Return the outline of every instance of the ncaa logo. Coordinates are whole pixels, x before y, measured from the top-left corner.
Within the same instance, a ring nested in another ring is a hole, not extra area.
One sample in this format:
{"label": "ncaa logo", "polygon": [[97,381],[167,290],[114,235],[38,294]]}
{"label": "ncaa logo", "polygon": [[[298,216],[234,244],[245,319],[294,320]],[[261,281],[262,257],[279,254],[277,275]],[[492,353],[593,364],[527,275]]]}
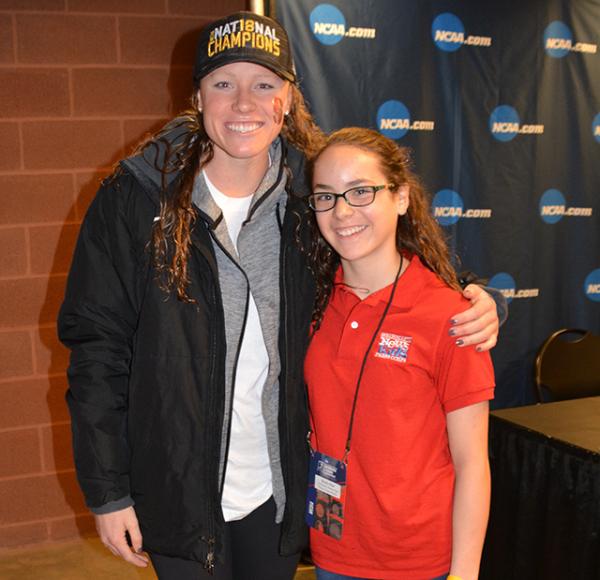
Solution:
{"label": "ncaa logo", "polygon": [[563,216],[572,217],[591,217],[593,213],[593,207],[567,207],[565,197],[558,189],[547,189],[541,197],[539,205],[539,209],[540,215],[543,221],[549,224],[554,224],[561,220]]}
{"label": "ncaa logo", "polygon": [[390,100],[383,103],[379,108],[377,114],[377,126],[380,132],[387,137],[394,139],[400,139],[407,133],[411,125],[410,114],[408,109],[402,102],[395,100]]}
{"label": "ncaa logo", "polygon": [[584,284],[584,291],[587,297],[591,300],[596,302],[600,302],[600,268],[592,271],[586,278]]}
{"label": "ncaa logo", "polygon": [[442,189],[435,194],[432,203],[432,210],[435,218],[441,226],[448,226],[456,224],[462,216],[464,208],[464,204],[461,196],[455,191],[448,189]]}
{"label": "ncaa logo", "polygon": [[490,116],[489,124],[489,128],[494,138],[500,141],[507,142],[515,138],[519,132],[520,119],[518,113],[513,107],[506,105],[500,105],[493,110]]}
{"label": "ncaa logo", "polygon": [[565,213],[566,201],[564,196],[558,189],[547,189],[541,197],[539,204],[539,210],[541,218],[545,223],[552,224],[556,223],[561,220]]}
{"label": "ncaa logo", "polygon": [[453,52],[459,49],[463,44],[465,36],[465,29],[460,19],[451,13],[442,13],[433,20],[431,31],[433,40],[437,47],[442,50],[448,52]]}
{"label": "ncaa logo", "polygon": [[569,54],[573,43],[573,36],[570,28],[560,21],[553,21],[545,28],[543,40],[544,42],[544,47],[548,55],[554,58],[561,58]]}
{"label": "ncaa logo", "polygon": [[488,285],[489,287],[498,289],[505,296],[507,303],[511,302],[515,295],[516,285],[514,278],[510,274],[502,272],[495,275],[489,280]]}
{"label": "ncaa logo", "polygon": [[345,36],[346,24],[345,18],[341,11],[336,7],[330,4],[320,4],[313,9],[310,14],[310,27],[318,41],[326,45],[334,45],[341,41]]}
{"label": "ncaa logo", "polygon": [[592,124],[592,133],[596,141],[600,143],[600,113],[598,113],[594,118]]}
{"label": "ncaa logo", "polygon": [[531,298],[535,298],[539,296],[539,288],[520,289],[516,290],[516,284],[514,279],[509,273],[502,272],[495,275],[489,280],[488,285],[489,287],[498,289],[503,294],[509,304],[514,299]]}

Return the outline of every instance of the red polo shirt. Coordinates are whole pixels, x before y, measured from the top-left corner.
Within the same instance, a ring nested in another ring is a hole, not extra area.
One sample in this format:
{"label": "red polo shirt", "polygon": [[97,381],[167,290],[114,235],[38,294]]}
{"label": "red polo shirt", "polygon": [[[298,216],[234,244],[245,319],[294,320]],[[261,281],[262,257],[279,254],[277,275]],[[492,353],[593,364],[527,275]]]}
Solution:
{"label": "red polo shirt", "polygon": [[[393,302],[368,356],[357,403],[347,475],[347,490],[343,536],[338,541],[311,529],[311,547],[314,561],[324,569],[344,575],[383,579],[423,579],[435,577],[449,571],[451,558],[451,524],[454,478],[446,428],[446,413],[493,397],[494,376],[489,354],[476,352],[473,347],[458,348],[448,333],[451,316],[469,307],[469,303],[414,258],[399,280]],[[312,340],[305,366],[314,431],[312,443],[319,451],[339,459],[343,456],[357,378],[365,352],[390,296],[391,285],[362,300],[343,285],[336,284],[321,327]],[[341,269],[336,280],[342,282]]]}

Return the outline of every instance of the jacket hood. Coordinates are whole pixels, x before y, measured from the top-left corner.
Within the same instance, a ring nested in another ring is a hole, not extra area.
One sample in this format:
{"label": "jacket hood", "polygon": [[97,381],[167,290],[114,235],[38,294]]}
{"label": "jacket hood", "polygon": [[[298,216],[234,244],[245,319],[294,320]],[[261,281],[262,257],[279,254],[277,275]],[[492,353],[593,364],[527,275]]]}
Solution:
{"label": "jacket hood", "polygon": [[[183,115],[172,120],[163,129],[164,133],[161,138],[153,140],[139,153],[121,161],[121,165],[127,169],[140,183],[156,204],[159,204],[159,195],[163,186],[168,189],[178,177],[180,172],[176,165],[176,158],[172,150],[183,142],[189,132],[189,123]],[[167,173],[162,173],[165,167],[170,169]]]}

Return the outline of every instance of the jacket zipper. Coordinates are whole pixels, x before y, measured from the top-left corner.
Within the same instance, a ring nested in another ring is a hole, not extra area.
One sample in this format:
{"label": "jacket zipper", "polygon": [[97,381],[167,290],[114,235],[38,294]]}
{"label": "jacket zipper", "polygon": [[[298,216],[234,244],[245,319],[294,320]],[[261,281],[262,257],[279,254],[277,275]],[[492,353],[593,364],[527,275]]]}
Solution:
{"label": "jacket zipper", "polygon": [[[211,478],[212,469],[210,463],[207,470],[207,477],[208,481],[206,499],[206,505],[208,536],[201,536],[201,540],[207,544],[207,554],[204,564],[204,568],[210,575],[214,575],[214,568],[215,560],[214,556],[215,548],[215,532],[214,511],[212,499]],[[216,353],[217,341],[216,332],[214,332],[212,337],[211,346],[212,351],[209,381],[209,385],[214,384],[216,361],[217,356]],[[212,408],[214,404],[214,400],[212,395],[213,389],[209,388],[207,398],[207,408],[216,415],[216,413]],[[214,284],[211,288],[211,296],[214,308],[213,313],[217,313],[217,299]],[[210,457],[211,448],[209,436],[206,440],[206,457]]]}
{"label": "jacket zipper", "polygon": [[[287,451],[285,455],[286,473],[283,474],[284,478],[284,485],[286,490],[290,490],[290,481],[294,481],[291,475],[291,466],[290,462],[291,450],[290,430],[288,422],[287,393],[287,389],[290,383],[288,379],[290,370],[289,359],[288,336],[289,338],[288,317],[287,272],[287,254],[289,246],[285,245],[283,249],[281,278],[282,282],[282,298],[284,332],[284,338],[282,342],[282,347],[284,351],[283,356],[285,363],[285,383],[280,385],[281,392],[283,396],[283,399],[281,407],[284,414],[284,420],[285,434],[287,442]],[[285,517],[282,526],[282,537],[285,532],[286,522]]]}

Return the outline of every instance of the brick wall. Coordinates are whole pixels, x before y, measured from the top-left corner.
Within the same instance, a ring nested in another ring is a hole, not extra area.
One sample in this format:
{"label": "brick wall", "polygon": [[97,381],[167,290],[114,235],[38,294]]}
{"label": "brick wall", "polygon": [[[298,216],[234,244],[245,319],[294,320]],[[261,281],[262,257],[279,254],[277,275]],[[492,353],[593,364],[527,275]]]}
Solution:
{"label": "brick wall", "polygon": [[87,532],[94,527],[76,483],[71,455],[69,420],[64,400],[67,353],[57,341],[55,324],[78,227],[101,178],[115,161],[127,153],[140,137],[186,106],[190,90],[190,69],[197,32],[206,21],[246,6],[245,0],[0,0],[0,548],[58,540]]}

